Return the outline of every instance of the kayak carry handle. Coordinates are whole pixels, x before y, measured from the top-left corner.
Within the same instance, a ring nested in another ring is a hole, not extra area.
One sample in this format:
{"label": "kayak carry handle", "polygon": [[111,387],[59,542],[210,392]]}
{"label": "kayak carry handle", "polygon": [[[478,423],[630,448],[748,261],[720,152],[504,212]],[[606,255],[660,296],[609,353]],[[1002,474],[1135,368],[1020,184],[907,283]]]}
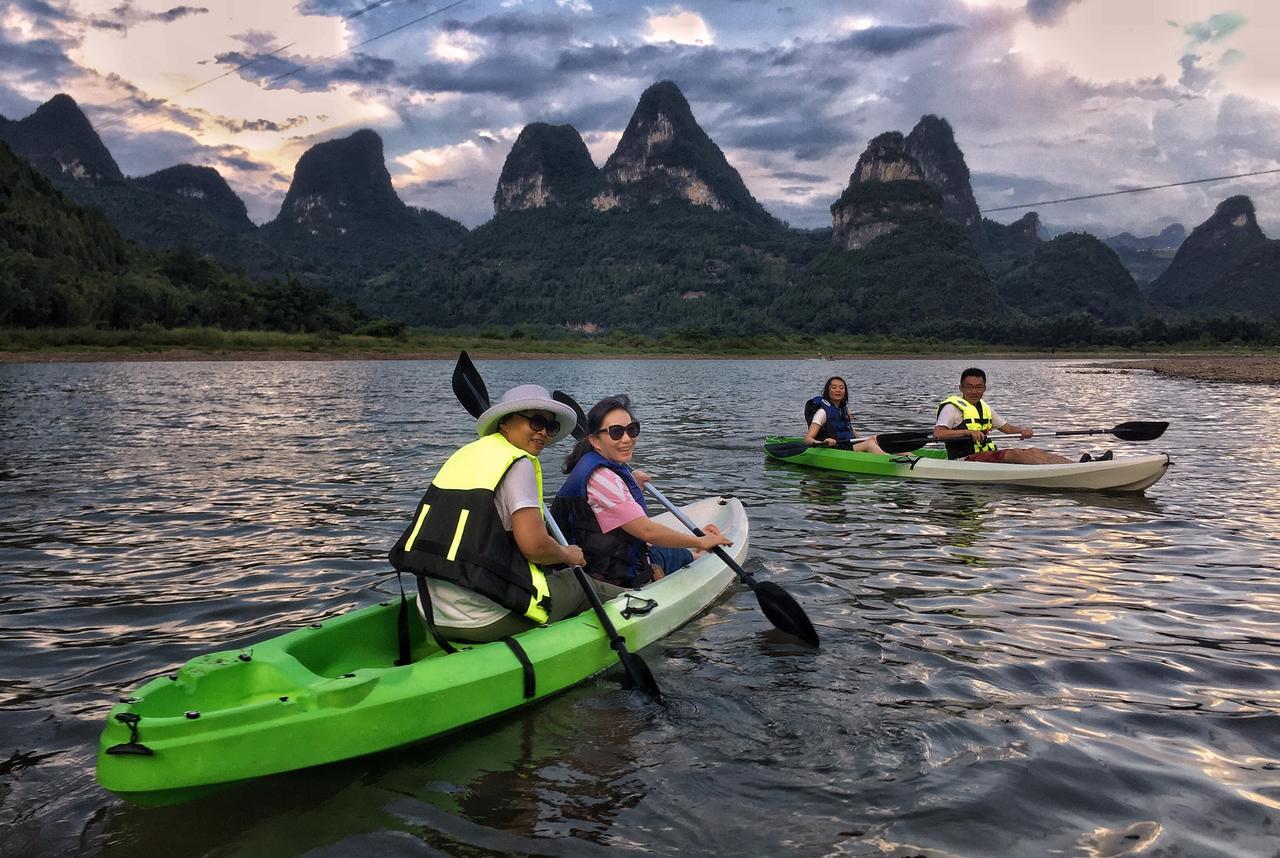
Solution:
{"label": "kayak carry handle", "polygon": [[114,718],[129,728],[130,732],[130,738],[128,742],[117,744],[107,749],[105,753],[111,755],[124,755],[153,756],[154,752],[139,742],[138,727],[140,716],[134,713],[118,713]]}

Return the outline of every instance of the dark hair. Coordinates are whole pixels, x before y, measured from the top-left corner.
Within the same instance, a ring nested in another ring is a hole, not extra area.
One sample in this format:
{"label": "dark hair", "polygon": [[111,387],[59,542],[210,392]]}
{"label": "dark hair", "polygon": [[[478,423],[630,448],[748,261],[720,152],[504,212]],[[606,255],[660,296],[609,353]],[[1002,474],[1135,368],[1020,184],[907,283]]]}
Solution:
{"label": "dark hair", "polygon": [[585,454],[593,449],[589,438],[602,428],[605,416],[613,410],[622,409],[634,418],[629,397],[625,393],[605,397],[593,406],[587,414],[586,419],[587,434],[578,440],[566,458],[561,471],[566,474],[570,473]]}
{"label": "dark hair", "polygon": [[960,382],[963,385],[965,377],[979,377],[984,384],[987,380],[985,372],[982,369],[975,367],[964,369],[961,375]]}
{"label": "dark hair", "polygon": [[[824,386],[822,394],[822,398],[842,409],[847,409],[848,399],[848,385],[842,377],[834,376],[828,379]],[[838,403],[833,400],[830,395],[830,387],[833,381],[839,381],[845,385],[845,395],[842,401]]]}

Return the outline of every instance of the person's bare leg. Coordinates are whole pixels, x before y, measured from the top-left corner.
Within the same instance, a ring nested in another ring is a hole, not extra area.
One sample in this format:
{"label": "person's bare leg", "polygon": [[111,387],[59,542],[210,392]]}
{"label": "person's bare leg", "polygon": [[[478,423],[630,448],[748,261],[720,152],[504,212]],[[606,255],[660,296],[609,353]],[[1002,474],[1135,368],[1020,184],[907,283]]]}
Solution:
{"label": "person's bare leg", "polygon": [[1065,464],[1071,462],[1067,458],[1036,448],[1012,448],[1006,450],[1005,463],[1022,464]]}
{"label": "person's bare leg", "polygon": [[855,441],[852,448],[854,451],[880,454],[884,455],[885,451],[878,446],[876,435],[872,437]]}

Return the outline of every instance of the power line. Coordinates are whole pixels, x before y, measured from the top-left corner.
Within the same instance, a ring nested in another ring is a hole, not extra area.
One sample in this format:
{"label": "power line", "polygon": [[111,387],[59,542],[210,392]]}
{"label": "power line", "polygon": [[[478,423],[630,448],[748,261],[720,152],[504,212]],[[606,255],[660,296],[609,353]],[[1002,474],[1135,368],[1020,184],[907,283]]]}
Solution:
{"label": "power line", "polygon": [[[342,56],[363,46],[468,2],[468,0],[457,0],[455,2],[351,46],[339,52],[268,78],[268,84],[291,76],[314,66]],[[265,54],[256,56],[227,71],[185,89],[179,94],[187,94],[216,81],[222,79],[264,59],[274,56],[296,44],[292,42]],[[376,0],[344,16],[342,20],[352,20],[394,0]],[[141,105],[98,126],[99,129],[110,127],[143,110]],[[139,129],[137,133],[142,133],[169,122],[167,118],[159,121],[152,125]]]}
{"label": "power line", "polygon": [[1086,200],[1104,197],[1142,192],[1173,187],[1212,182],[1277,173],[1280,173],[1280,168],[1219,177],[1205,178],[1145,187],[1128,189],[1038,202],[983,209],[979,213],[986,214],[996,212],[1043,206],[1061,203]]}
{"label": "power line", "polygon": [[470,0],[454,0],[456,1],[356,44],[339,52],[279,74],[267,79],[268,84],[284,78],[292,76],[307,69],[345,55],[357,49],[412,26],[422,21],[464,4]]}

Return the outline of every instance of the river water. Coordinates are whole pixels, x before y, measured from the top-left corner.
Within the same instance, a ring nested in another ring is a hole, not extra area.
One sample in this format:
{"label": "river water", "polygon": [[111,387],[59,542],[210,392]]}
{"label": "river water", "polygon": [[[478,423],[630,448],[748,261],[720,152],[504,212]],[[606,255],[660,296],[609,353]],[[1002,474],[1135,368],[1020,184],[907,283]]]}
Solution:
{"label": "river water", "polygon": [[[146,680],[204,652],[242,646],[395,594],[384,558],[434,471],[474,426],[450,394],[451,362],[289,362],[0,365],[0,737],[0,853],[7,855],[573,855],[628,851],[675,855],[1273,855],[1280,846],[1280,466],[1276,390],[1097,370],[1070,360],[988,361],[989,399],[1006,418],[1045,430],[1111,425],[1130,418],[1174,421],[1164,438],[1144,445],[1061,439],[1041,443],[1064,452],[1171,452],[1176,463],[1162,482],[1136,496],[946,486],[837,476],[764,460],[763,434],[801,431],[801,403],[835,372],[848,379],[860,430],[924,428],[968,361],[556,361],[478,361],[491,393],[528,380],[571,391],[586,406],[605,393],[631,392],[644,425],[637,460],[674,501],[731,493],[749,508],[751,572],[782,584],[805,608],[823,639],[816,653],[771,630],[751,592],[738,586],[706,614],[642,653],[671,704],[664,710],[619,687],[617,670],[514,715],[400,751],[264,780],[177,808],[139,810],[102,791],[93,777],[96,740],[112,702]],[[556,447],[544,454],[550,493],[560,482]]]}

